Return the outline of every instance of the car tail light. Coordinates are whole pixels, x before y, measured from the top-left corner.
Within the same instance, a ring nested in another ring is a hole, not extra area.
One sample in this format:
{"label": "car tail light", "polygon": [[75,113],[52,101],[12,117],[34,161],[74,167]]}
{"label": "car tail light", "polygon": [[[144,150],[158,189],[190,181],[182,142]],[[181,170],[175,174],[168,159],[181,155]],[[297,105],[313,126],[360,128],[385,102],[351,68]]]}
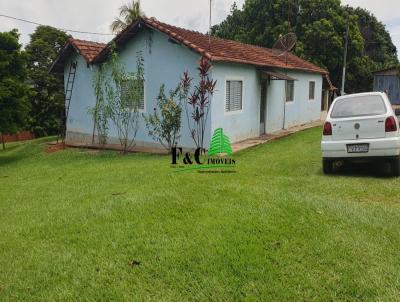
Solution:
{"label": "car tail light", "polygon": [[325,122],[323,129],[323,135],[325,136],[332,135],[332,126],[330,122]]}
{"label": "car tail light", "polygon": [[392,116],[391,116],[387,118],[385,122],[385,132],[392,132],[397,130],[397,126],[395,118]]}

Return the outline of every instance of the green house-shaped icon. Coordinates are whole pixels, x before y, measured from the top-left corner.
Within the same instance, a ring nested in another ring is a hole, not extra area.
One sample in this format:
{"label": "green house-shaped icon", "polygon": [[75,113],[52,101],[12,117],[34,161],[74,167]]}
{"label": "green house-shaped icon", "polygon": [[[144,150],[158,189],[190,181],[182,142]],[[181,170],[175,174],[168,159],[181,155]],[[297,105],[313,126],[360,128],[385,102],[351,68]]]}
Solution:
{"label": "green house-shaped icon", "polygon": [[211,156],[221,154],[225,154],[230,155],[233,153],[229,138],[228,136],[223,133],[223,128],[219,128],[215,130],[211,140],[210,146],[208,151],[208,155]]}

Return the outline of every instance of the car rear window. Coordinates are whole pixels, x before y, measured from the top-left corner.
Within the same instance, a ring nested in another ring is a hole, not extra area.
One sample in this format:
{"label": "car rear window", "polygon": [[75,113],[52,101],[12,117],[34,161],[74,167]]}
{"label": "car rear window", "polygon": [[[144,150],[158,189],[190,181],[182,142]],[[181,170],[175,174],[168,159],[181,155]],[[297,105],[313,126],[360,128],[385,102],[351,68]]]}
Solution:
{"label": "car rear window", "polygon": [[377,115],[386,114],[386,107],[384,101],[381,96],[375,95],[368,96],[350,97],[338,100],[335,104],[332,110],[331,115],[332,118],[339,118],[360,116]]}

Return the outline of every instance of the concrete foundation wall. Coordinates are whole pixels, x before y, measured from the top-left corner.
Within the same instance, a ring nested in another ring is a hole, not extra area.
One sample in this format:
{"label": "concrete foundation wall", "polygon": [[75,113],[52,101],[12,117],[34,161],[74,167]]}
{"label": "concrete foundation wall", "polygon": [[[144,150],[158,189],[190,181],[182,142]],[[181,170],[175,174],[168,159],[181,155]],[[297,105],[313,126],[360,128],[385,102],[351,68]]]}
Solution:
{"label": "concrete foundation wall", "polygon": [[[68,131],[66,137],[66,141],[67,145],[75,147],[102,148],[107,149],[118,150],[122,150],[122,148],[119,139],[115,137],[109,137],[106,144],[102,145],[98,144],[99,139],[97,135],[94,136],[94,143],[92,143],[92,135],[84,133]],[[169,150],[166,150],[160,143],[136,140],[132,146],[128,151],[138,151],[156,153],[164,154],[169,152]]]}

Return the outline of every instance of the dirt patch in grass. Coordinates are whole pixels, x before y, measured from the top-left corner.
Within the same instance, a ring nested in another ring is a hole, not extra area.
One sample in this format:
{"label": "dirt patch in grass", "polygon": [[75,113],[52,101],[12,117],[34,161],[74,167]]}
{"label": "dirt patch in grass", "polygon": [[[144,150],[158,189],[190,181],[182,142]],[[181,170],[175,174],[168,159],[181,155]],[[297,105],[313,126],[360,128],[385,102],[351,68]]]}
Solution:
{"label": "dirt patch in grass", "polygon": [[46,153],[50,153],[49,154],[53,153],[63,150],[67,149],[66,148],[66,147],[65,143],[59,142],[61,143],[50,143],[46,150]]}
{"label": "dirt patch in grass", "polygon": [[141,264],[141,262],[136,260],[133,260],[129,262],[130,266],[134,267],[142,265]]}

